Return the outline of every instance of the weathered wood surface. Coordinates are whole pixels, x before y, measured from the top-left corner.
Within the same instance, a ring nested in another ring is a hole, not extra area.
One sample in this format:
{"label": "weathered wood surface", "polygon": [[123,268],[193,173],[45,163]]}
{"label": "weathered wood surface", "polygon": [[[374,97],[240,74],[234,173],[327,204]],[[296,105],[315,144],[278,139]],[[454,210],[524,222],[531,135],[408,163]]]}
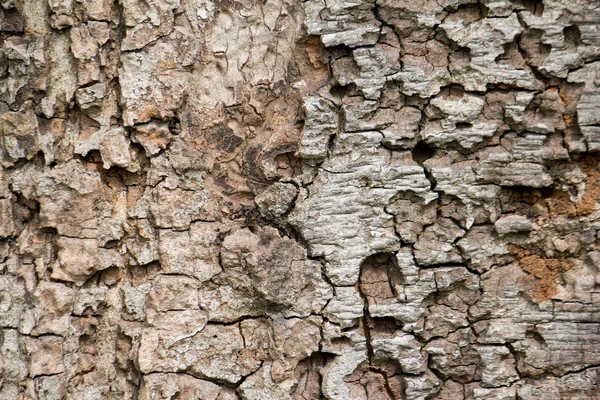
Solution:
{"label": "weathered wood surface", "polygon": [[337,0],[1,0],[0,17],[0,399],[138,399],[142,400],[233,399],[412,399],[502,399],[547,400],[600,398],[600,171],[600,3],[594,0],[359,0],[352,2]]}

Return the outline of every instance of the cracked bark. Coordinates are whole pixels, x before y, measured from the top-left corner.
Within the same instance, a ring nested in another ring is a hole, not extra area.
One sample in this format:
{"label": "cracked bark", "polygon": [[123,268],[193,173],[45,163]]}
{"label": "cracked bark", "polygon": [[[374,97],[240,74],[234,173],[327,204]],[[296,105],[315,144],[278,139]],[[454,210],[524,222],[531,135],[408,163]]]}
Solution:
{"label": "cracked bark", "polygon": [[356,399],[595,399],[600,382],[599,317],[600,258],[598,229],[600,124],[598,102],[600,68],[599,11],[595,1],[538,0],[532,1],[337,1],[51,0],[5,0],[0,7],[0,399]]}

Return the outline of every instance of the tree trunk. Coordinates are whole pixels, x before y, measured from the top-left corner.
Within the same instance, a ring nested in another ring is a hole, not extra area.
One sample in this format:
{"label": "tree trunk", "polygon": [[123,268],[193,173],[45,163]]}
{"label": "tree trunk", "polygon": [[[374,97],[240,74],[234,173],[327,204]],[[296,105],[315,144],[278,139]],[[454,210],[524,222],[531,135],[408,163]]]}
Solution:
{"label": "tree trunk", "polygon": [[279,400],[505,399],[600,399],[600,168],[600,4],[595,0],[360,0],[352,3],[338,0],[0,0],[0,399]]}

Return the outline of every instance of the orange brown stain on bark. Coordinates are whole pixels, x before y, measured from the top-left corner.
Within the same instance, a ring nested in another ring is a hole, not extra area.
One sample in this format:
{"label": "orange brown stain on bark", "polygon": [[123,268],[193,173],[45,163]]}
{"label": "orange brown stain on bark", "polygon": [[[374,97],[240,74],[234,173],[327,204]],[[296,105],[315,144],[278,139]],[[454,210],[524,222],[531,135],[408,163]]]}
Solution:
{"label": "orange brown stain on bark", "polygon": [[572,127],[573,125],[574,119],[573,121],[573,116],[569,114],[563,114],[563,118],[566,127]]}
{"label": "orange brown stain on bark", "polygon": [[330,74],[327,64],[323,62],[323,58],[324,48],[319,37],[309,36],[307,40],[297,45],[296,62],[302,80],[307,84],[303,91],[307,92],[314,92],[326,85],[330,80]]}
{"label": "orange brown stain on bark", "polygon": [[29,26],[25,26],[24,31],[25,35],[37,35],[47,37],[50,35],[42,31],[34,29],[33,28]]}
{"label": "orange brown stain on bark", "polygon": [[587,157],[580,162],[580,166],[583,171],[588,177],[586,184],[586,190],[580,202],[576,206],[578,215],[585,215],[589,214],[593,211],[598,199],[600,196],[600,185],[599,181],[600,177],[600,172],[598,169],[598,163],[596,159],[591,157]]}
{"label": "orange brown stain on bark", "polygon": [[562,101],[565,107],[569,105],[570,101],[568,96],[563,87],[559,85],[558,90],[558,94]]}
{"label": "orange brown stain on bark", "polygon": [[323,46],[319,37],[313,36],[309,36],[304,45],[306,53],[310,62],[315,69],[327,69],[327,65],[323,63],[321,59],[323,52]]}
{"label": "orange brown stain on bark", "polygon": [[160,112],[157,107],[156,105],[149,104],[145,104],[141,109],[136,120],[136,123],[142,123],[150,121],[153,118],[159,118],[161,117]]}
{"label": "orange brown stain on bark", "polygon": [[569,217],[575,217],[587,215],[592,213],[600,195],[600,172],[598,169],[598,161],[593,157],[588,156],[578,162],[581,170],[587,175],[585,191],[580,201],[576,203],[571,202],[566,193],[560,193],[547,200],[551,215],[552,214],[565,215]]}
{"label": "orange brown stain on bark", "polygon": [[538,303],[549,301],[557,292],[557,279],[563,273],[571,269],[573,265],[571,261],[567,259],[547,258],[532,254],[527,250],[511,243],[508,247],[509,253],[517,257],[521,269],[527,273],[535,280],[535,284],[532,298]]}

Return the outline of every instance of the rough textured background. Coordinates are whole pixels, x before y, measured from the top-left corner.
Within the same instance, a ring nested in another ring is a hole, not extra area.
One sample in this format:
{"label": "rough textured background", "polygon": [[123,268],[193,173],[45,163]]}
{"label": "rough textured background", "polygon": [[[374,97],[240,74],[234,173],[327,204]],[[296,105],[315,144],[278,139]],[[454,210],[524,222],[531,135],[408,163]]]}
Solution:
{"label": "rough textured background", "polygon": [[0,0],[0,399],[138,399],[142,400],[231,399],[532,399],[600,399],[600,155],[600,3],[596,0],[355,0],[18,0]]}

